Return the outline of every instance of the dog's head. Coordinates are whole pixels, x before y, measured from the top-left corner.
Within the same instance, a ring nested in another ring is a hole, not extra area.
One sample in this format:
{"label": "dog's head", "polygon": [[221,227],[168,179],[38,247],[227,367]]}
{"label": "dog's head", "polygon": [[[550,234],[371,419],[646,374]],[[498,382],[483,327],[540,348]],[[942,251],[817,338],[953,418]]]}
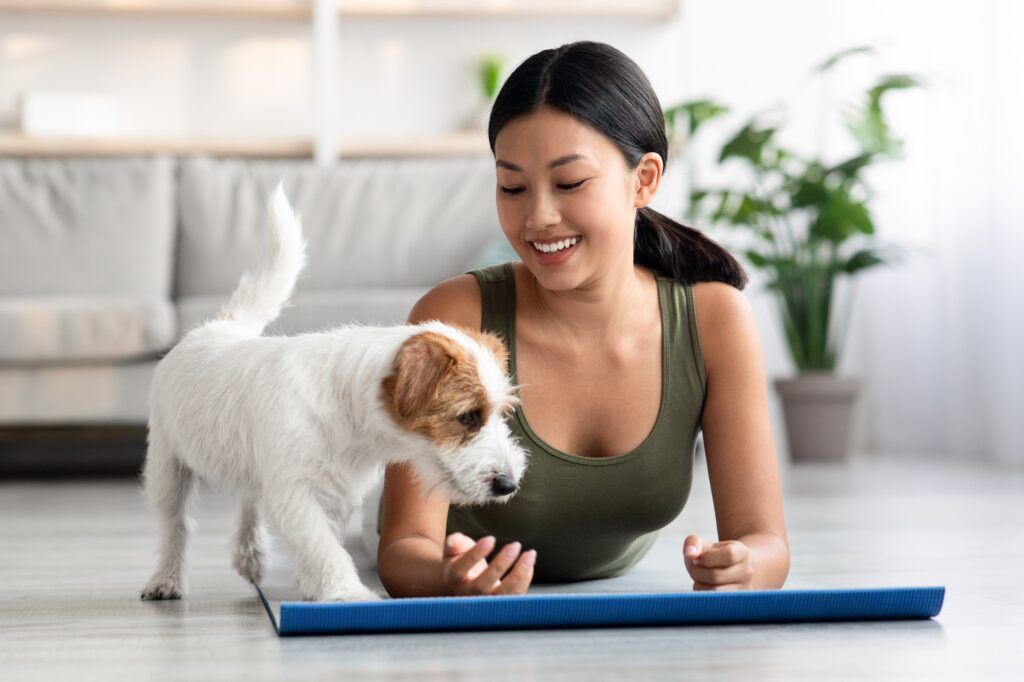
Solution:
{"label": "dog's head", "polygon": [[395,357],[391,373],[382,380],[382,397],[388,413],[398,428],[422,437],[429,445],[409,461],[420,478],[430,487],[442,487],[455,504],[476,504],[494,501],[507,501],[516,490],[526,466],[526,454],[511,434],[503,418],[518,402],[506,370],[507,352],[501,340],[493,334],[450,326],[437,322],[428,322],[402,344]]}

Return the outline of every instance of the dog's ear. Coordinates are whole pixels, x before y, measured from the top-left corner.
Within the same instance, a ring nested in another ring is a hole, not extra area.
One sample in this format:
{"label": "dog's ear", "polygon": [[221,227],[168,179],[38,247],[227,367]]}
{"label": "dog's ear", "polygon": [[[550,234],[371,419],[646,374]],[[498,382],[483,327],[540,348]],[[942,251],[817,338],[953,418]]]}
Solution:
{"label": "dog's ear", "polygon": [[435,396],[441,380],[453,367],[455,360],[448,348],[451,342],[445,336],[432,332],[424,332],[412,336],[403,343],[394,361],[394,373],[384,379],[383,386],[386,400],[390,409],[400,418],[410,418],[419,413]]}
{"label": "dog's ear", "polygon": [[491,332],[476,332],[477,338],[483,346],[492,352],[499,366],[506,375],[509,373],[508,360],[508,352],[505,345],[502,340],[498,335]]}
{"label": "dog's ear", "polygon": [[451,324],[451,326],[461,331],[492,353],[496,360],[498,365],[507,376],[509,372],[508,361],[508,352],[505,343],[499,335],[493,332],[474,329],[456,324]]}

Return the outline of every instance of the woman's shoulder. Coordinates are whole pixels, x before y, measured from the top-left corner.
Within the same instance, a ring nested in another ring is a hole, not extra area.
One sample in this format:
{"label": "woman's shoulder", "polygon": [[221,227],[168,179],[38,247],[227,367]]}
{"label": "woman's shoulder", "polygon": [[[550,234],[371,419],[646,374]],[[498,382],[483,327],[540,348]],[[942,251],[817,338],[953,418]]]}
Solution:
{"label": "woman's shoulder", "polygon": [[416,324],[428,320],[437,320],[445,323],[458,325],[473,329],[479,329],[481,324],[481,292],[475,276],[471,274],[463,274],[442,281],[433,287],[416,302],[408,316],[408,324]]}
{"label": "woman's shoulder", "polygon": [[732,285],[717,281],[709,281],[707,282],[699,282],[691,285],[694,296],[695,307],[699,310],[702,303],[707,319],[740,314],[745,310],[751,309],[748,299],[744,293]]}
{"label": "woman's shoulder", "polygon": [[743,292],[731,285],[721,282],[700,282],[692,285],[695,316],[706,368],[709,373],[722,362],[729,362],[735,355],[749,350],[749,340],[757,338],[757,328],[752,306]]}

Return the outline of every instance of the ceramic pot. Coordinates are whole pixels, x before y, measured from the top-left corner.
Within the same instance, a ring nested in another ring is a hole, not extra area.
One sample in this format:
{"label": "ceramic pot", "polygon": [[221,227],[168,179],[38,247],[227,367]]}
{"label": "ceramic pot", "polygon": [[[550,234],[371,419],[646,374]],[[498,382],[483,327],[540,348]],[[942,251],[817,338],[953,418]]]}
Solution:
{"label": "ceramic pot", "polygon": [[815,461],[844,462],[849,457],[851,428],[854,407],[861,388],[861,380],[852,378],[841,378],[829,372],[800,374],[797,378],[775,380],[774,386],[782,401],[791,460],[796,462]]}

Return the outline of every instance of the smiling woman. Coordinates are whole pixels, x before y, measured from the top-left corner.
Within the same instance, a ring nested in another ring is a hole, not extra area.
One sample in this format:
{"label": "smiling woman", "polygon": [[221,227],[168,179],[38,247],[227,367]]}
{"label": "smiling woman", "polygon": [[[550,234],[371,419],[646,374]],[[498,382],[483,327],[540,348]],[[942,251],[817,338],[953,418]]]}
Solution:
{"label": "smiling woman", "polygon": [[510,429],[529,452],[529,464],[518,491],[503,505],[456,507],[439,494],[425,490],[408,469],[389,466],[380,507],[378,567],[383,584],[393,596],[523,593],[532,582],[577,581],[621,575],[648,553],[659,531],[681,513],[691,490],[694,443],[703,429],[720,542],[691,535],[680,550],[680,569],[690,572],[695,589],[741,589],[781,587],[788,572],[788,550],[760,349],[750,307],[741,292],[747,276],[737,261],[713,240],[650,209],[665,169],[667,140],[662,109],[645,75],[627,56],[610,46],[584,41],[536,53],[517,68],[497,96],[488,127],[496,165],[496,205],[502,231],[522,262],[488,267],[442,282],[415,304],[409,322],[436,319],[497,334],[508,346],[508,370],[522,400],[506,418]]}

